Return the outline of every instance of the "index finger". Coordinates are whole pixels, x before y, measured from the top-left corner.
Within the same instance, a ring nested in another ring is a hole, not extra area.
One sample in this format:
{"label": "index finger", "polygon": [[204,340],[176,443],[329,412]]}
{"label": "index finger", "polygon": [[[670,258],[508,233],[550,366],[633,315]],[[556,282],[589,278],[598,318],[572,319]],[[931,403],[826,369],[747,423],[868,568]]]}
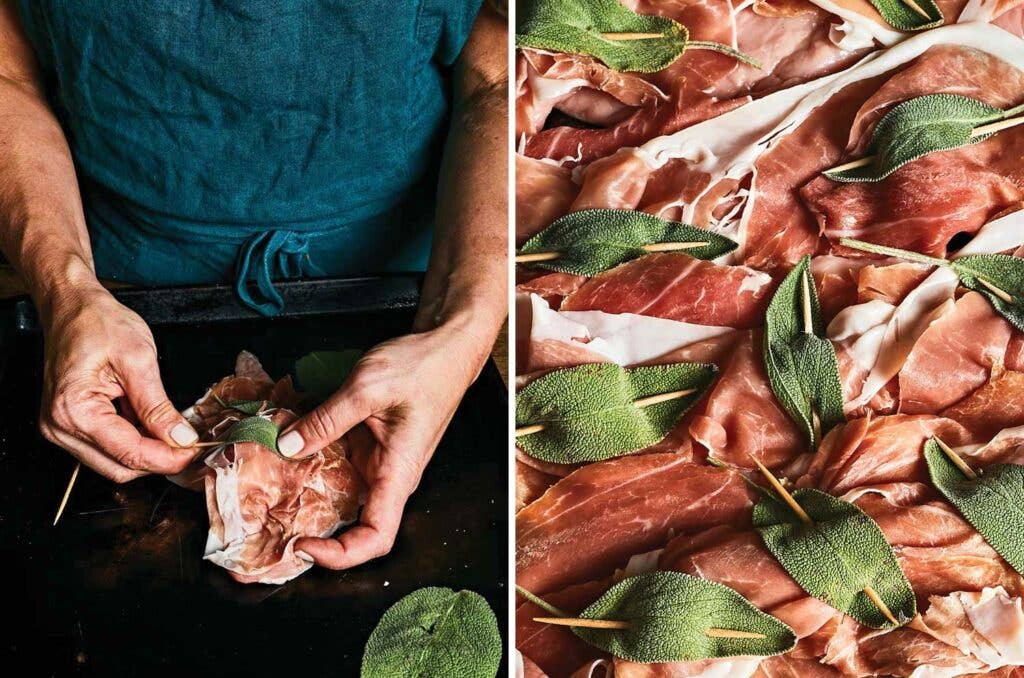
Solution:
{"label": "index finger", "polygon": [[124,418],[113,412],[94,415],[88,427],[81,427],[82,434],[111,457],[131,469],[167,475],[180,472],[190,464],[194,457],[195,450],[176,449],[171,447],[165,442],[144,436]]}
{"label": "index finger", "polygon": [[405,505],[414,488],[406,483],[393,477],[383,477],[371,489],[359,525],[349,530],[336,539],[302,538],[296,541],[295,550],[304,552],[313,558],[317,564],[334,570],[347,569],[387,554],[393,546]]}

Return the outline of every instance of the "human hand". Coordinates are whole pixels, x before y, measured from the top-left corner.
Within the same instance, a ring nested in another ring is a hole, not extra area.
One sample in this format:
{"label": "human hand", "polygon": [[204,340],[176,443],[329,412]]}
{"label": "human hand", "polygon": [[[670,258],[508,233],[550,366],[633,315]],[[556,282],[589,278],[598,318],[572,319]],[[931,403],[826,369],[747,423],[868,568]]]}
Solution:
{"label": "human hand", "polygon": [[393,546],[406,502],[418,484],[423,472],[465,392],[484,364],[491,343],[487,337],[443,327],[434,330],[405,336],[380,344],[368,352],[357,364],[344,385],[330,399],[306,415],[278,439],[278,449],[287,456],[298,457],[315,452],[363,422],[370,434],[350,436],[354,456],[368,455],[365,471],[370,488],[359,524],[335,539],[301,538],[294,548],[311,556],[317,564],[333,569],[346,569],[388,553]]}
{"label": "human hand", "polygon": [[[115,482],[123,483],[149,473],[173,474],[182,471],[193,459],[194,451],[179,449],[197,441],[197,434],[171,403],[163,388],[158,369],[156,347],[151,333],[142,318],[121,304],[96,281],[68,288],[40,306],[45,338],[45,361],[40,429],[46,439],[70,452],[82,463]],[[120,399],[144,428],[144,434],[118,412],[115,402]]]}

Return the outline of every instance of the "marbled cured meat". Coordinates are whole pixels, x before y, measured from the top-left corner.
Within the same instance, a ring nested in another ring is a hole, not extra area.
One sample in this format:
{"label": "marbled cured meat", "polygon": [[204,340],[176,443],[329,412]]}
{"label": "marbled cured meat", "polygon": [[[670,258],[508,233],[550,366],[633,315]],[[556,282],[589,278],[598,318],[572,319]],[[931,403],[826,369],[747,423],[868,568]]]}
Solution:
{"label": "marbled cured meat", "polygon": [[[306,536],[326,537],[356,519],[366,488],[360,473],[349,463],[344,444],[341,440],[302,460],[289,460],[256,443],[233,443],[217,449],[204,459],[203,477],[210,527],[204,558],[228,570],[232,577],[242,583],[282,583],[308,570],[313,564],[297,555],[292,547],[296,539]],[[195,405],[184,413],[203,438],[214,438],[240,416],[236,411],[224,408],[222,403],[241,400],[266,400],[273,409],[267,414],[281,427],[295,421],[299,398],[288,377],[274,383],[251,354],[244,352],[238,358],[235,376],[223,378]]]}
{"label": "marbled cured meat", "polygon": [[633,555],[660,546],[670,534],[691,531],[709,524],[742,523],[752,504],[752,493],[737,473],[691,462],[676,454],[662,453],[629,456],[584,466],[556,483],[541,497],[519,512],[516,521],[516,561],[517,583],[538,595],[611,574],[616,567],[621,567]]}

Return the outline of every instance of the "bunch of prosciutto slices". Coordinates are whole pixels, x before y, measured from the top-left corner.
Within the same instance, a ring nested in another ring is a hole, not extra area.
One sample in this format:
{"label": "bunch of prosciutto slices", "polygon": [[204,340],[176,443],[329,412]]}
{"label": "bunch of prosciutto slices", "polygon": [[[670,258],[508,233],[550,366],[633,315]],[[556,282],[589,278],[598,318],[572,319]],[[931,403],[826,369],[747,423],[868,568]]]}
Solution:
{"label": "bunch of prosciutto slices", "polygon": [[[518,406],[516,502],[517,663],[525,677],[758,676],[1024,676],[1023,578],[1022,483],[995,484],[1024,463],[1024,124],[1024,3],[1013,0],[941,0],[917,8],[942,14],[939,20],[896,26],[894,0],[621,0],[632,13],[671,19],[686,27],[691,44],[668,66],[650,73],[612,69],[587,39],[575,54],[521,39],[517,67],[517,387],[525,403]],[[614,642],[595,642],[594,630],[537,619],[580,618],[619,583],[652,572],[675,572],[724,585],[792,629],[793,647],[767,656],[727,653],[668,661],[639,660]],[[886,625],[866,625],[806,583],[760,530],[754,509],[768,495],[793,497],[813,489],[856,507],[856,521],[878,527],[913,595],[915,614]],[[680,392],[689,398],[651,444],[615,448],[600,419],[579,414],[597,402],[596,368],[562,398],[534,385],[583,365],[638,367],[684,363],[714,366],[710,383]],[[940,483],[929,448],[963,471],[961,495]],[[610,27],[601,29],[607,41],[659,39]],[[697,47],[699,41],[727,45],[747,58]],[[526,403],[532,390],[547,402]]]}

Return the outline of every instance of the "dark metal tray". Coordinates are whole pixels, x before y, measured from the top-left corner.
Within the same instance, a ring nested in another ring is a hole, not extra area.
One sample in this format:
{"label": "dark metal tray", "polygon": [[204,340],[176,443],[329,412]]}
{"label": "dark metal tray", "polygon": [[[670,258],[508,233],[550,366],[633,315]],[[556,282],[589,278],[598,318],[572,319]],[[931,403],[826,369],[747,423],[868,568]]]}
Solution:
{"label": "dark metal tray", "polygon": [[[356,676],[366,638],[387,607],[411,590],[430,585],[474,590],[488,598],[505,636],[507,603],[506,388],[492,363],[467,394],[407,510],[394,551],[384,558],[342,573],[317,568],[282,586],[238,585],[222,569],[200,560],[208,528],[203,497],[153,476],[119,487],[84,469],[60,525],[51,527],[53,515],[74,464],[70,456],[43,441],[37,431],[42,349],[30,304],[23,300],[6,305],[1,351],[8,360],[0,378],[5,410],[0,421],[0,569],[6,588],[5,616],[14,629],[0,644],[15,666],[32,667],[32,675],[60,676],[263,675]],[[118,296],[150,322],[156,339],[165,386],[176,405],[187,407],[212,382],[230,372],[239,349],[255,352],[273,377],[285,374],[297,358],[312,350],[366,347],[409,330],[419,281],[414,276],[291,283],[284,290],[290,309],[285,318],[259,319],[236,305],[226,287],[119,291]]]}

